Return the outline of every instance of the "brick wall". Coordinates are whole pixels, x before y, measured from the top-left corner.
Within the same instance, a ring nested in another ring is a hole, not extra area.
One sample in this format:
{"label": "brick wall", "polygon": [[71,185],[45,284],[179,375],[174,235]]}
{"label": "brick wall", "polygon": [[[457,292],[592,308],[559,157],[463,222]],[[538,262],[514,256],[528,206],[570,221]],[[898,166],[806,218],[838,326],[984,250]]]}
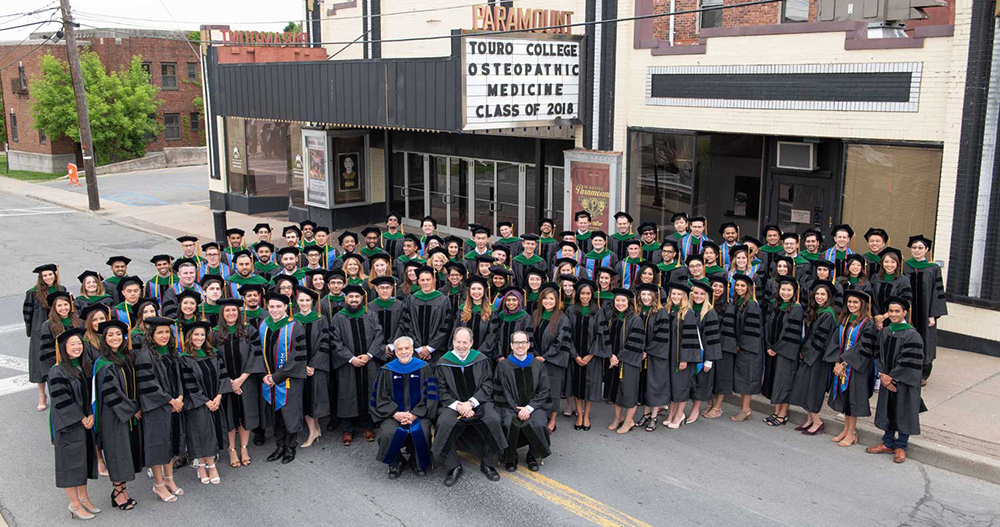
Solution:
{"label": "brick wall", "polygon": [[[204,116],[199,114],[197,131],[191,129],[190,114],[195,111],[191,101],[203,94],[199,84],[188,82],[187,62],[196,63],[196,82],[200,83],[201,69],[198,56],[186,42],[154,38],[106,38],[80,39],[100,56],[107,70],[114,71],[127,66],[133,55],[141,55],[144,62],[150,62],[153,84],[162,88],[161,63],[173,63],[177,65],[177,90],[161,90],[157,97],[163,101],[156,118],[163,124],[165,114],[178,114],[180,118],[181,140],[166,140],[162,131],[147,147],[147,151],[161,151],[164,147],[185,146],[199,146],[204,140]],[[47,52],[62,60],[66,60],[65,45],[46,44],[34,50],[40,41],[29,40],[22,46],[0,45],[0,54],[15,58],[31,52],[21,60],[28,80],[28,95],[14,93],[10,80],[18,77],[18,68],[16,63],[0,72],[4,103],[3,114],[9,131],[11,123],[10,112],[14,110],[18,123],[19,141],[13,142],[8,132],[8,140],[11,150],[42,154],[67,154],[75,152],[75,144],[67,138],[53,139],[47,138],[46,144],[40,144],[38,131],[34,128],[30,110],[34,99],[29,98],[33,79],[40,76],[40,61]]]}

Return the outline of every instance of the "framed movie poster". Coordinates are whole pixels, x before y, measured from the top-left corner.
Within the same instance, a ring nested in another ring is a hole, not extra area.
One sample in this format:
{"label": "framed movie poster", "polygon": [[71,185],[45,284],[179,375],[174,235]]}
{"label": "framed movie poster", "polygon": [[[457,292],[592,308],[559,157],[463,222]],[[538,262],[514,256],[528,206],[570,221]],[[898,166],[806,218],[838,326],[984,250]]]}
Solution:
{"label": "framed movie poster", "polygon": [[329,152],[327,135],[325,131],[315,130],[302,130],[305,172],[304,177],[304,200],[307,205],[329,208],[330,203]]}
{"label": "framed movie poster", "polygon": [[367,186],[368,176],[368,134],[360,134],[355,131],[330,131],[333,166],[331,207],[348,206],[366,203],[369,199]]}
{"label": "framed movie poster", "polygon": [[337,179],[337,189],[342,192],[359,191],[362,187],[362,182],[359,173],[360,163],[359,165],[360,153],[356,152],[349,152],[347,153],[338,153],[337,158],[338,162],[337,165],[339,172]]}

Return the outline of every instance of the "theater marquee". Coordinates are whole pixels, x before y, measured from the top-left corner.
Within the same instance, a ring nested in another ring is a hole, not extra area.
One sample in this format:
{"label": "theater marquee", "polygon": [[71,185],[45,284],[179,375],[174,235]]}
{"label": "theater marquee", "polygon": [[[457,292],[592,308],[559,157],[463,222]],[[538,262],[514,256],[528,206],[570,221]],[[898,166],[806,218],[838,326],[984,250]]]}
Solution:
{"label": "theater marquee", "polygon": [[534,38],[529,34],[522,35],[466,36],[463,40],[463,100],[464,129],[469,130],[537,126],[568,125],[578,121],[580,112],[580,82],[582,71],[580,36],[564,35],[540,35]]}

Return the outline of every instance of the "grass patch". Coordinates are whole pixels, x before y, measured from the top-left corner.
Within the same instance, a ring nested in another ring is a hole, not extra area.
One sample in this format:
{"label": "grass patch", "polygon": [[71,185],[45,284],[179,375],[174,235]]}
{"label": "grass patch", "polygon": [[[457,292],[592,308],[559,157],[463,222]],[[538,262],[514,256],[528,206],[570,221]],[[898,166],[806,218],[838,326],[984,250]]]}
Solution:
{"label": "grass patch", "polygon": [[66,175],[63,173],[51,173],[15,170],[8,170],[7,155],[0,155],[0,176],[4,176],[23,181],[46,181],[56,179]]}

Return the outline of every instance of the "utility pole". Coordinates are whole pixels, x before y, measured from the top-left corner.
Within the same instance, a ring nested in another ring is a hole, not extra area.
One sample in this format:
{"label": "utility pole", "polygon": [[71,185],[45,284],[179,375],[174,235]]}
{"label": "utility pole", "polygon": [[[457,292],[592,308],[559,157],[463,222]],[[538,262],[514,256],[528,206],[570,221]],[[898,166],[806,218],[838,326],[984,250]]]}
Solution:
{"label": "utility pole", "polygon": [[67,48],[67,54],[77,106],[78,119],[81,144],[86,174],[86,185],[90,210],[95,211],[100,209],[100,202],[89,116],[84,85],[74,30],[74,24],[70,11],[69,0],[60,0],[65,39]]}

